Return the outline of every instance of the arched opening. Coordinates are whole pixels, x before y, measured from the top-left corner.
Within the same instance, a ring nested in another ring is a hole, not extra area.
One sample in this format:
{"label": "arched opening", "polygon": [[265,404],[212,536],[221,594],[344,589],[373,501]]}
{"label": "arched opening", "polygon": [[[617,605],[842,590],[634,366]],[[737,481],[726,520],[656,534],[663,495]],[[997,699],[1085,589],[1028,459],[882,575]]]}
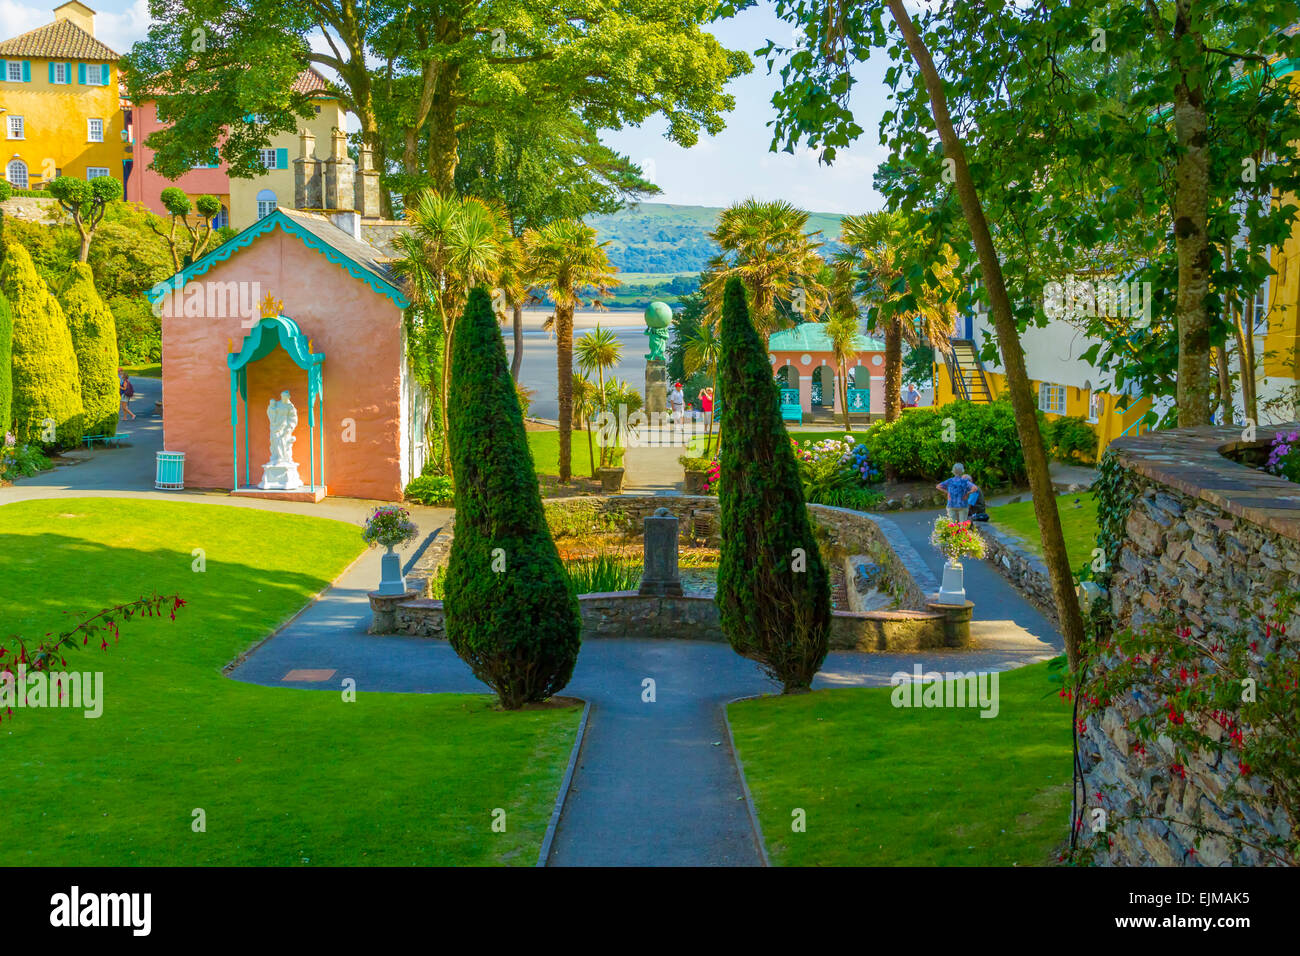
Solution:
{"label": "arched opening", "polygon": [[784,365],[779,368],[776,373],[776,379],[782,388],[798,388],[797,374],[792,366],[788,365]]}
{"label": "arched opening", "polygon": [[261,219],[274,212],[278,204],[275,192],[269,189],[265,189],[258,192],[256,201],[257,203],[257,218]]}
{"label": "arched opening", "polygon": [[8,162],[6,173],[6,179],[14,189],[29,189],[29,177],[27,164],[18,158]]}
{"label": "arched opening", "polygon": [[817,367],[813,374],[811,390],[811,404],[815,407],[819,406],[833,408],[835,403],[835,389],[834,370],[830,365]]}

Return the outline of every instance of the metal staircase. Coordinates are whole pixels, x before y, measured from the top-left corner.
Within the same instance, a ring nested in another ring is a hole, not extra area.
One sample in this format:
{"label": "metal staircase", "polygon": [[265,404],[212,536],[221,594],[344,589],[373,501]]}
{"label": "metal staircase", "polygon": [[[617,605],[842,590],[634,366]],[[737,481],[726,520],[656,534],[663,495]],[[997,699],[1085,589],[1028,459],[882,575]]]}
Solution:
{"label": "metal staircase", "polygon": [[945,361],[954,392],[958,398],[977,403],[990,403],[994,398],[984,369],[973,341],[969,339],[951,339],[951,352],[945,355]]}

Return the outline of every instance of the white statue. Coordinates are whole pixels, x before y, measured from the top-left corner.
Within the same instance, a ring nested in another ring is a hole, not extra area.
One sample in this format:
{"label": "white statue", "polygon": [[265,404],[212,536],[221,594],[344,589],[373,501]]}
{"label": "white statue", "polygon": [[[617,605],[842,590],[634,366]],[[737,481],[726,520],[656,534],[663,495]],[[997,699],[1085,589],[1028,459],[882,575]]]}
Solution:
{"label": "white statue", "polygon": [[303,486],[293,455],[294,432],[298,423],[298,415],[288,390],[283,390],[279,399],[271,399],[267,409],[270,437],[270,460],[264,467],[263,479],[260,486],[264,489],[295,490]]}

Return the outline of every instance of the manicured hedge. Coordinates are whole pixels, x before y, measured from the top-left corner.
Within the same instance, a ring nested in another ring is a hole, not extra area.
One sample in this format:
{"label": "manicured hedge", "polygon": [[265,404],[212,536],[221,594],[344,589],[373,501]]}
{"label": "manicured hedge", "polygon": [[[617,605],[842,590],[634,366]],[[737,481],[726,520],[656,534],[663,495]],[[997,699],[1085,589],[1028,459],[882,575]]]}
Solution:
{"label": "manicured hedge", "polygon": [[479,678],[495,690],[504,709],[546,700],[569,682],[580,647],[581,620],[576,596],[546,523],[515,385],[510,374],[503,341],[486,290],[474,288],[455,335],[451,358],[451,395],[475,394],[475,403],[458,403],[450,408],[449,444],[455,482],[456,532],[448,559],[444,604],[448,642]]}
{"label": "manicured hedge", "polygon": [[64,289],[61,299],[77,359],[86,433],[91,435],[116,434],[120,405],[118,380],[119,354],[113,313],[96,292],[90,266],[76,262],[72,267],[68,286]]}

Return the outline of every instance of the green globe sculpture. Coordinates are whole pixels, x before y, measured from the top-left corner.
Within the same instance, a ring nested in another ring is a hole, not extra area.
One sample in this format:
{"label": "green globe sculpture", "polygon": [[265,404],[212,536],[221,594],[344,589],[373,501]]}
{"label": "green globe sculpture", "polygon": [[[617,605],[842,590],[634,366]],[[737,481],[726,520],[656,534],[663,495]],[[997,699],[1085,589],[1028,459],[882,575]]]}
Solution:
{"label": "green globe sculpture", "polygon": [[644,333],[649,337],[649,346],[650,350],[645,356],[646,360],[661,362],[665,361],[665,349],[668,338],[667,329],[672,319],[672,311],[669,305],[661,301],[654,301],[646,309],[644,315],[647,328]]}

